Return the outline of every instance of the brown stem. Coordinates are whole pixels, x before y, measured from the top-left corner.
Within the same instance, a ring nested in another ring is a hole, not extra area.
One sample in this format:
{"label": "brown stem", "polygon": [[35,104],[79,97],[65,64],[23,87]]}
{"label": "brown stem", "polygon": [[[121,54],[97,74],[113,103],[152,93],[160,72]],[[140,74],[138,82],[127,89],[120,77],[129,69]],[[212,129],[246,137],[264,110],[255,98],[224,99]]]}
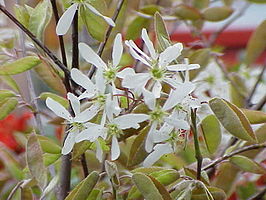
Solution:
{"label": "brown stem", "polygon": [[72,26],[72,68],[79,68],[79,53],[78,42],[79,38],[78,33],[78,11],[76,11],[73,21]]}
{"label": "brown stem", "polygon": [[[100,56],[102,56],[102,54],[109,38],[113,28],[112,26],[109,26],[107,31],[106,34],[105,40],[101,43],[98,49],[97,54]],[[119,14],[125,1],[126,0],[120,0],[120,1],[114,14],[112,18],[112,20],[115,22],[116,21]],[[92,77],[96,71],[96,67],[94,66],[92,66],[88,74],[88,77],[91,78],[92,78]]]}
{"label": "brown stem", "polygon": [[64,200],[70,190],[70,185],[71,173],[71,155],[69,154],[67,155],[63,155],[62,158],[62,162],[61,166],[62,166],[60,170],[60,179],[59,188],[59,192],[58,196],[59,200]]}
{"label": "brown stem", "polygon": [[243,147],[243,148],[236,150],[215,160],[215,161],[204,167],[203,166],[203,170],[206,170],[211,168],[215,166],[225,160],[235,155],[248,151],[262,148],[266,148],[266,143],[261,143],[263,144],[255,144]]}
{"label": "brown stem", "polygon": [[88,166],[87,166],[85,153],[83,153],[81,159],[82,168],[83,168],[84,177],[87,177],[89,175]]}
{"label": "brown stem", "polygon": [[266,95],[251,109],[257,110],[261,110],[266,103]]}
{"label": "brown stem", "polygon": [[51,52],[41,41],[37,39],[35,35],[31,32],[22,24],[4,7],[1,4],[0,6],[0,10],[11,20],[28,36],[36,43],[36,45],[40,47],[53,61],[65,74],[65,76],[66,76],[70,77],[70,73],[67,67]]}

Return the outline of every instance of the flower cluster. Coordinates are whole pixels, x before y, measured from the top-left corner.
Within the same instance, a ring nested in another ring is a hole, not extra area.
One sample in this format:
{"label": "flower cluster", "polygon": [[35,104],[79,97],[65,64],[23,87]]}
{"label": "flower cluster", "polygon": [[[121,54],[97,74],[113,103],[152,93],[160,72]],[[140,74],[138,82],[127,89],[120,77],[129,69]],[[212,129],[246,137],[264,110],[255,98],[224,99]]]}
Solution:
{"label": "flower cluster", "polygon": [[[69,125],[69,131],[62,150],[62,154],[66,154],[70,153],[75,143],[83,141],[89,141],[95,144],[96,150],[96,156],[101,162],[104,154],[102,143],[111,144],[111,160],[116,160],[120,155],[119,141],[127,129],[141,129],[145,126],[148,126],[148,131],[145,143],[145,149],[149,154],[144,162],[144,166],[149,166],[156,162],[159,158],[165,154],[172,153],[184,145],[190,126],[190,110],[196,108],[201,107],[199,101],[191,95],[197,85],[189,80],[189,70],[197,69],[201,66],[197,64],[189,64],[188,59],[184,59],[183,64],[176,61],[181,54],[183,47],[181,43],[171,45],[160,53],[156,51],[152,42],[148,36],[147,30],[143,28],[141,37],[148,51],[148,54],[143,51],[132,41],[124,41],[131,55],[138,61],[144,64],[143,72],[138,73],[131,67],[123,68],[119,65],[123,52],[123,43],[121,34],[117,34],[114,41],[112,56],[112,61],[105,63],[89,46],[84,43],[79,43],[79,49],[82,57],[89,63],[94,65],[97,69],[95,76],[91,80],[78,69],[71,69],[71,79],[83,89],[80,91],[75,91],[75,94],[69,92],[67,97],[70,102],[72,113],[67,110],[61,105],[51,98],[47,98],[46,103],[48,107],[58,116],[64,118]],[[137,109],[142,106],[143,109]]]}

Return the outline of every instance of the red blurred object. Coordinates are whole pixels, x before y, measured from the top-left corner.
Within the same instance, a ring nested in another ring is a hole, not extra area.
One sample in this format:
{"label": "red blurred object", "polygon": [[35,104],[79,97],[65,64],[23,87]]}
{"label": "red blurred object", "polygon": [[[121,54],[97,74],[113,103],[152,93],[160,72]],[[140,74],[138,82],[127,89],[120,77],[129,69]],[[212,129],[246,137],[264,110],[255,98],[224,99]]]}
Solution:
{"label": "red blurred object", "polygon": [[26,131],[28,125],[27,122],[32,116],[32,113],[27,113],[29,112],[22,114],[21,116],[17,116],[12,114],[8,116],[3,120],[0,120],[0,142],[4,143],[8,148],[18,153],[24,151],[22,147],[18,144],[13,135],[16,131],[22,132]]}

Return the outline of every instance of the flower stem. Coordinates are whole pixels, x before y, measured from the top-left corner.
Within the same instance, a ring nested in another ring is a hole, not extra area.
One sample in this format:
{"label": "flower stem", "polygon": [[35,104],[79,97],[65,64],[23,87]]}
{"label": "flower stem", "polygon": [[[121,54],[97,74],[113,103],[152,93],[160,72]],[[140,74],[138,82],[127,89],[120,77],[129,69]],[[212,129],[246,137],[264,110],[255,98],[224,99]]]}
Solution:
{"label": "flower stem", "polygon": [[203,160],[200,149],[198,137],[198,133],[196,119],[196,109],[191,109],[191,120],[192,124],[191,126],[194,139],[195,156],[197,160],[197,180],[199,180],[201,179],[201,175],[202,161]]}

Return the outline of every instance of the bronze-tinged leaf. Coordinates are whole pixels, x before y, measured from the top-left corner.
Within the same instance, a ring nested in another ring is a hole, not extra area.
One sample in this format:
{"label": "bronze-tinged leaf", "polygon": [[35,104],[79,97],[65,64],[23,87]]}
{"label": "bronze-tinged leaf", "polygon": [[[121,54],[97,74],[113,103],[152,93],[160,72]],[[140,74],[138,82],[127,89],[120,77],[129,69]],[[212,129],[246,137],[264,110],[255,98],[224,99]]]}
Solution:
{"label": "bronze-tinged leaf", "polygon": [[233,104],[223,99],[218,98],[214,98],[209,101],[209,104],[212,110],[217,118],[228,132],[237,137],[244,140],[249,141],[257,141],[256,137],[247,118],[241,110]]}
{"label": "bronze-tinged leaf", "polygon": [[87,198],[90,194],[97,183],[100,177],[98,172],[94,171],[93,171],[72,190],[66,198],[65,200],[84,200],[82,199],[86,200]]}
{"label": "bronze-tinged leaf", "polygon": [[241,110],[245,115],[251,124],[259,124],[266,123],[266,113],[262,111],[251,110],[242,108]]}
{"label": "bronze-tinged leaf", "polygon": [[229,159],[231,163],[232,163],[239,168],[244,171],[253,173],[258,174],[265,174],[266,172],[266,170],[256,162],[252,160],[247,157],[240,155],[235,155]]}
{"label": "bronze-tinged leaf", "polygon": [[232,14],[234,10],[231,8],[227,6],[223,6],[219,7],[210,7],[205,10],[204,9],[203,16],[203,17],[205,20],[214,22],[221,21],[227,18]]}
{"label": "bronze-tinged leaf", "polygon": [[[226,200],[227,198],[227,197],[224,191],[219,188],[213,187],[207,187],[207,188],[211,194],[214,200]],[[205,200],[209,199],[204,189],[200,188],[195,188],[197,189],[192,190],[192,195],[191,200]]]}
{"label": "bronze-tinged leaf", "polygon": [[266,48],[266,43],[264,42],[266,39],[266,20],[264,20],[256,29],[251,36],[249,40],[247,45],[246,52],[245,60],[248,65],[251,64],[256,61],[256,60]]}
{"label": "bronze-tinged leaf", "polygon": [[46,187],[47,181],[47,171],[45,165],[44,166],[43,154],[40,143],[39,143],[37,135],[34,133],[32,133],[29,138],[27,143],[26,152],[26,157],[27,165],[33,178],[35,178],[37,181],[39,186],[43,189]]}
{"label": "bronze-tinged leaf", "polygon": [[203,119],[200,125],[204,138],[205,143],[209,152],[212,154],[216,152],[220,144],[222,136],[219,122],[215,116],[213,115],[209,115]]}
{"label": "bronze-tinged leaf", "polygon": [[177,6],[175,10],[175,15],[181,19],[190,20],[197,20],[201,18],[202,18],[201,14],[198,10],[198,9],[195,8],[184,4],[180,4],[182,5]]}

